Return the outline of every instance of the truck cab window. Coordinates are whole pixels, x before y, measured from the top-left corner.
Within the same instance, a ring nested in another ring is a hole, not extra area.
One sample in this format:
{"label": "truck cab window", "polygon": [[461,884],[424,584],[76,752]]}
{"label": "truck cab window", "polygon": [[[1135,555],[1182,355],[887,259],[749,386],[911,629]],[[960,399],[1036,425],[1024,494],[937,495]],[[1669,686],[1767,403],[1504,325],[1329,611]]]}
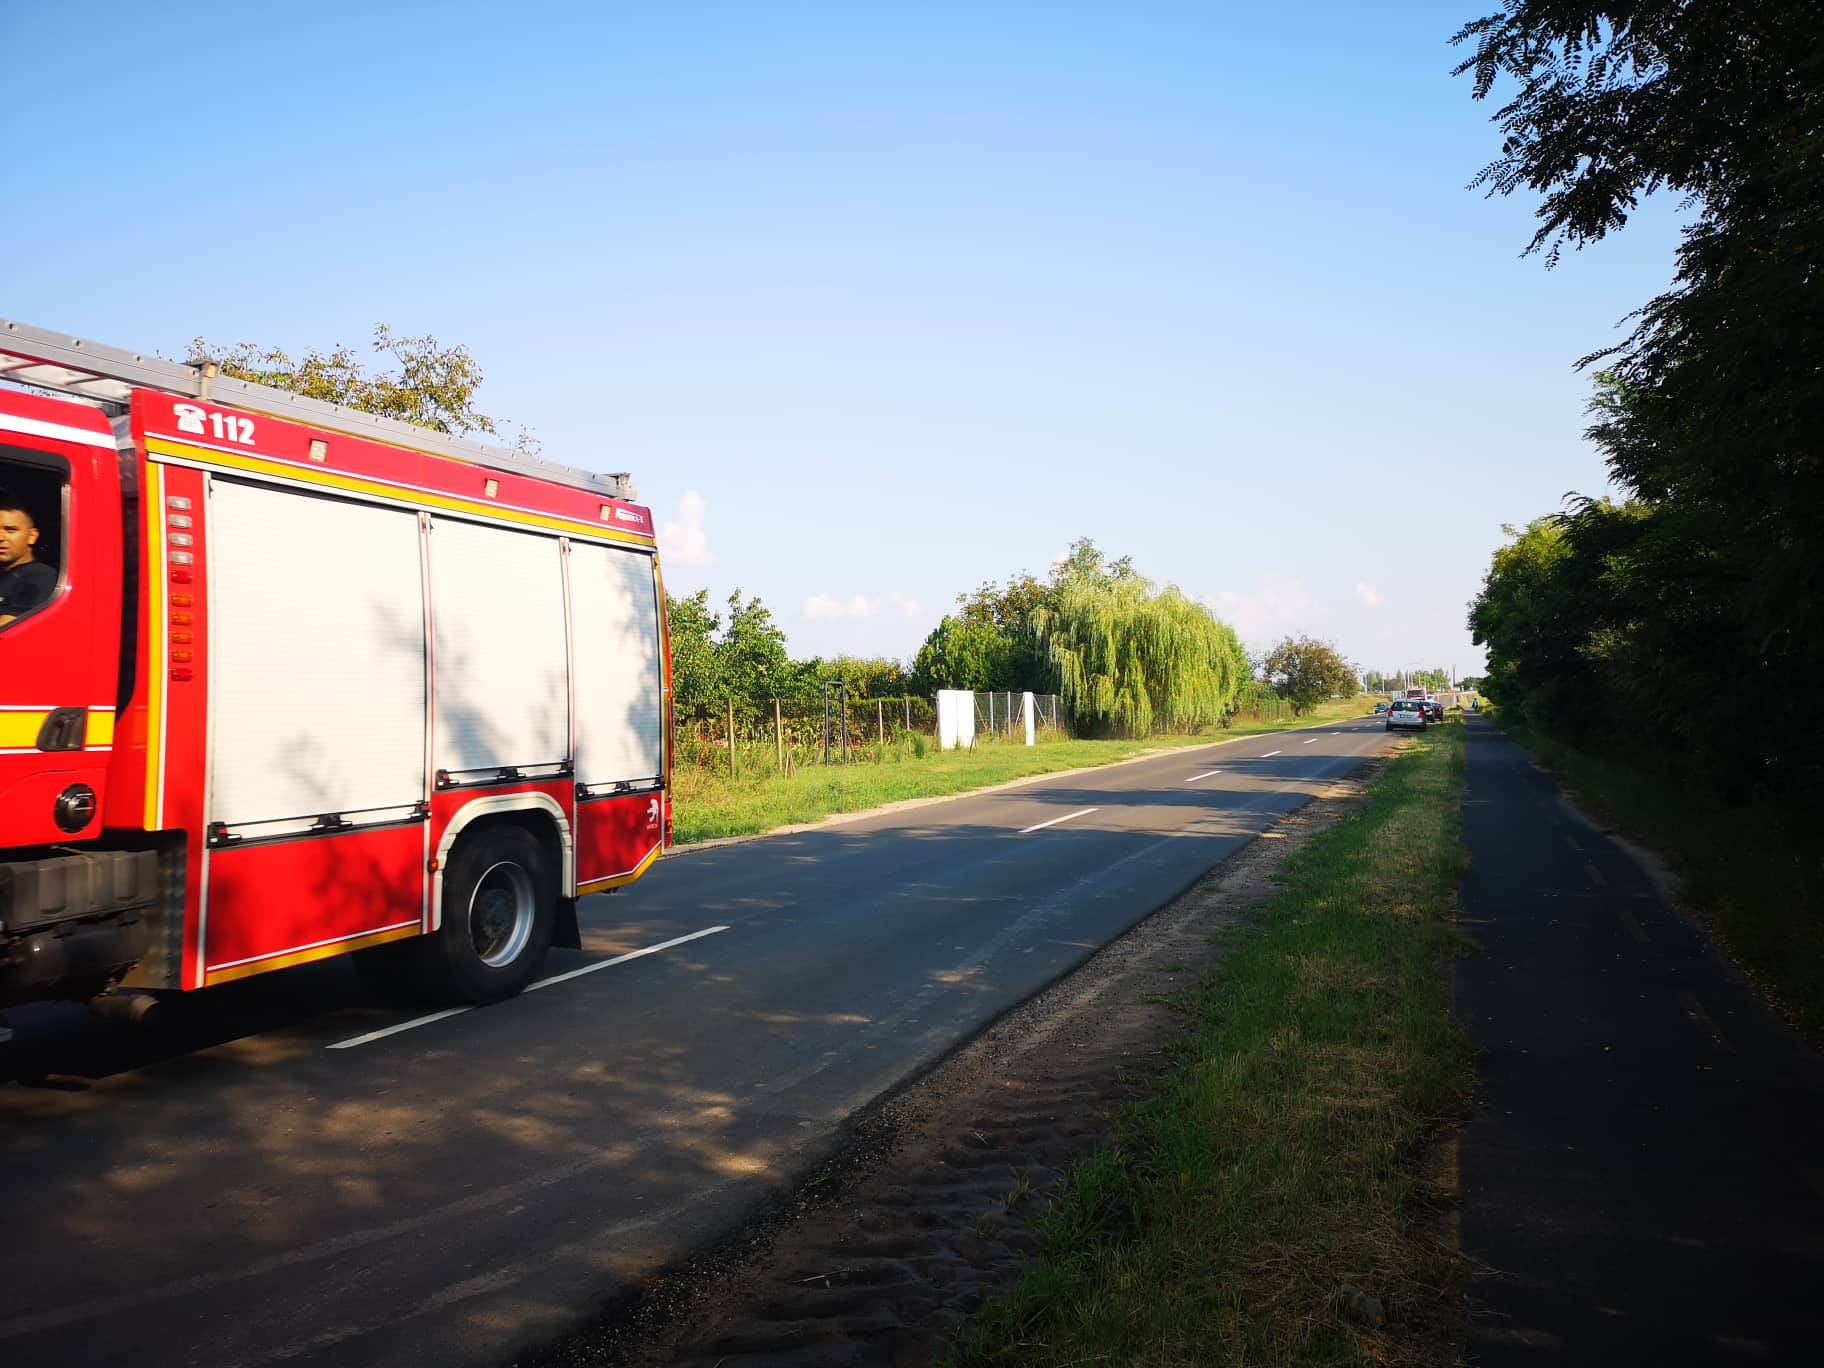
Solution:
{"label": "truck cab window", "polygon": [[66,480],[63,472],[49,467],[48,458],[24,459],[24,453],[0,449],[0,633],[51,602],[60,579]]}

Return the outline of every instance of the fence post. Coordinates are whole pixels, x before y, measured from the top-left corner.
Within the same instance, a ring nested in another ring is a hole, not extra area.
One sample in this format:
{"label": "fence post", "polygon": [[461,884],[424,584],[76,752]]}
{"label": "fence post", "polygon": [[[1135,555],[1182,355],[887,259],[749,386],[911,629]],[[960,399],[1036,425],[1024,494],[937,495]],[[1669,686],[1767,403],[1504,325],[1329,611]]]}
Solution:
{"label": "fence post", "polygon": [[877,739],[883,753],[886,739],[884,724],[884,700],[877,700]]}
{"label": "fence post", "polygon": [[735,740],[733,698],[729,697],[727,702],[728,741],[731,775],[731,779],[738,777],[738,764]]}
{"label": "fence post", "polygon": [[775,698],[775,721],[776,755],[777,765],[780,772],[784,773],[784,754],[781,709],[780,699]]}
{"label": "fence post", "polygon": [[910,732],[910,700],[908,695],[903,700],[904,706],[905,726],[905,730]]}

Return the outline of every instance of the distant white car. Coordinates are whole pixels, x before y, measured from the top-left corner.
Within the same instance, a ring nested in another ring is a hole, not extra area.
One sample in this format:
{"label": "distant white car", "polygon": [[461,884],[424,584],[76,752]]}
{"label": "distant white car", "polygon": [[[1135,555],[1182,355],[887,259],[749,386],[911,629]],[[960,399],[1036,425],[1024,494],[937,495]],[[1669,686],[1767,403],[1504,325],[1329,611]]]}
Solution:
{"label": "distant white car", "polygon": [[1423,731],[1428,724],[1428,706],[1422,699],[1401,699],[1393,701],[1384,728],[1389,731],[1399,727]]}

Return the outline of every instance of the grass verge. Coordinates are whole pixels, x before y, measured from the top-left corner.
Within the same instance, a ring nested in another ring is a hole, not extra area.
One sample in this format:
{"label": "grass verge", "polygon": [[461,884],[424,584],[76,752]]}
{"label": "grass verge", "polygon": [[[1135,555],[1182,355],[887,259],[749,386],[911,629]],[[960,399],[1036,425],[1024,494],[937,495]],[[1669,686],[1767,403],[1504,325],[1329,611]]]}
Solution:
{"label": "grass verge", "polygon": [[686,765],[674,772],[674,838],[681,845],[722,837],[762,833],[784,825],[811,822],[836,813],[854,812],[906,799],[952,795],[1027,776],[1115,762],[1154,752],[1358,717],[1366,711],[1357,700],[1324,703],[1302,718],[1276,722],[1239,720],[1231,728],[1190,736],[1157,736],[1133,741],[1059,740],[1030,747],[997,741],[970,751],[932,752],[922,758],[833,766],[807,766],[787,776],[757,765],[735,778]]}
{"label": "grass verge", "polygon": [[1824,886],[1824,849],[1812,820],[1784,804],[1735,802],[1688,784],[1675,784],[1624,761],[1580,750],[1553,736],[1503,716],[1500,725],[1540,763],[1550,769],[1584,810],[1661,854],[1680,876],[1680,899],[1702,918],[1730,957],[1814,1046],[1824,1047],[1824,910],[1819,907],[1819,889]]}
{"label": "grass verge", "polygon": [[1155,1096],[1125,1112],[1115,1136],[1072,1173],[1039,1225],[1043,1252],[1007,1295],[987,1305],[953,1340],[950,1363],[961,1366],[1108,1363],[1289,1365],[1454,1362],[1458,1348],[1449,1306],[1455,1252],[1414,1232],[1412,1217],[1428,1187],[1420,1172],[1421,1149],[1472,1084],[1470,1049],[1454,1022],[1442,965],[1460,943],[1450,919],[1464,862],[1457,805],[1463,782],[1463,728],[1453,722],[1412,740],[1372,786],[1365,805],[1313,839],[1286,863],[1282,889],[1257,912],[1256,924],[1184,1002],[1188,1026]]}

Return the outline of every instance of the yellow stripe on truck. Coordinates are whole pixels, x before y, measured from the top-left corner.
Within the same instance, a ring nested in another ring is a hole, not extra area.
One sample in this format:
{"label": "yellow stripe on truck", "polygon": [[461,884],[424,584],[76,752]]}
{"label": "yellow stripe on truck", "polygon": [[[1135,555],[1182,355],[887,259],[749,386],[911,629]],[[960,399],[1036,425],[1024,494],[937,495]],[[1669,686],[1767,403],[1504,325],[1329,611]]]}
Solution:
{"label": "yellow stripe on truck", "polygon": [[366,948],[421,935],[422,927],[413,925],[360,936],[292,952],[282,952],[245,963],[207,970],[203,981],[207,987],[270,971],[309,963]]}
{"label": "yellow stripe on truck", "polygon": [[37,746],[39,734],[49,713],[41,711],[0,711],[0,749],[32,749]]}
{"label": "yellow stripe on truck", "polygon": [[532,526],[569,533],[584,538],[650,547],[655,541],[650,533],[629,533],[613,527],[482,502],[381,480],[308,469],[286,462],[204,448],[149,436],[145,444],[149,454],[191,461],[210,466],[259,473],[301,483],[391,499],[415,507],[479,515],[490,521]]}
{"label": "yellow stripe on truck", "polygon": [[[0,710],[0,749],[22,750],[35,749],[45,722],[51,714],[48,710]],[[84,744],[88,747],[106,748],[112,746],[116,715],[110,710],[88,709]]]}

